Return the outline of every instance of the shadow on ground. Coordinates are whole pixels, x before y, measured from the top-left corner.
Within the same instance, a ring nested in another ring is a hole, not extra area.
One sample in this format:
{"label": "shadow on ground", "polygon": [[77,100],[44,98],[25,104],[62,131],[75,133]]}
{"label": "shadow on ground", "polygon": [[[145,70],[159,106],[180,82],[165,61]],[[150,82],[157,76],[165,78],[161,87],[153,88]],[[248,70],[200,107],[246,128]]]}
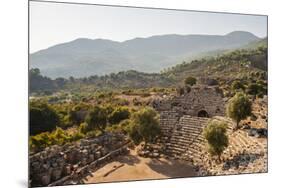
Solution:
{"label": "shadow on ground", "polygon": [[196,176],[196,173],[193,167],[185,161],[175,160],[170,160],[168,159],[166,160],[152,159],[147,165],[154,171],[161,174],[165,175],[165,176],[173,178],[188,177]]}
{"label": "shadow on ground", "polygon": [[129,154],[127,155],[125,155],[117,158],[115,161],[117,161],[121,163],[125,163],[126,164],[132,166],[137,164],[140,163],[140,160],[137,156]]}

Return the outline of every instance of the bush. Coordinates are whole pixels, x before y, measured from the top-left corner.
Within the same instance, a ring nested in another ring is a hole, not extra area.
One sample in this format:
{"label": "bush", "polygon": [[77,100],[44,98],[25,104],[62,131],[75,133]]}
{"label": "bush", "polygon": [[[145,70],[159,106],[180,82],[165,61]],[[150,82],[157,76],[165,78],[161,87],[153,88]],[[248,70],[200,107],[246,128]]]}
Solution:
{"label": "bush", "polygon": [[30,118],[30,134],[33,135],[48,131],[50,131],[49,132],[53,130],[60,124],[60,120],[58,115],[54,109],[53,109],[48,105],[44,103],[38,102],[33,102],[31,103],[30,104],[30,112],[29,110]]}
{"label": "bush", "polygon": [[192,86],[195,85],[197,81],[196,78],[192,77],[187,77],[184,81],[185,84],[188,85]]}
{"label": "bush", "polygon": [[85,134],[81,133],[80,130],[75,132],[71,134],[67,133],[67,132],[60,128],[56,128],[53,132],[50,133],[48,132],[41,133],[30,137],[30,145],[32,150],[39,151],[45,148],[46,147],[53,145],[63,145],[69,142],[75,141],[85,137]]}
{"label": "bush", "polygon": [[217,155],[220,161],[220,157],[225,148],[227,148],[229,141],[228,143],[228,138],[226,134],[227,130],[227,126],[226,123],[215,120],[213,120],[208,123],[208,124],[204,129],[203,134],[208,143],[208,149],[211,155]]}
{"label": "bush", "polygon": [[110,114],[108,119],[109,123],[113,124],[117,124],[121,122],[121,121],[129,118],[130,114],[129,109],[126,107],[119,107],[117,108]]}
{"label": "bush", "polygon": [[231,118],[236,122],[236,126],[235,129],[238,129],[239,127],[239,122],[244,119],[248,116],[251,115],[252,107],[251,102],[247,96],[243,93],[239,92],[240,93],[236,93],[236,95],[230,99],[227,105],[227,115]]}
{"label": "bush", "polygon": [[233,91],[240,90],[244,90],[245,88],[245,87],[242,82],[235,80],[237,81],[235,81],[232,83],[231,87]]}
{"label": "bush", "polygon": [[120,124],[119,124],[122,130],[125,134],[129,134],[131,126],[132,123],[130,119],[128,119],[121,121]]}
{"label": "bush", "polygon": [[103,134],[105,127],[106,129],[107,121],[107,112],[105,108],[99,106],[95,106],[94,109],[89,112],[86,117],[86,122],[88,125],[90,130],[94,130],[97,129],[101,131]]}
{"label": "bush", "polygon": [[81,123],[79,126],[78,131],[83,134],[86,134],[89,130],[88,124],[84,122],[85,123]]}
{"label": "bush", "polygon": [[249,85],[247,89],[247,92],[248,94],[256,96],[257,95],[261,95],[266,93],[266,90],[264,86],[260,84],[254,83],[253,83]]}

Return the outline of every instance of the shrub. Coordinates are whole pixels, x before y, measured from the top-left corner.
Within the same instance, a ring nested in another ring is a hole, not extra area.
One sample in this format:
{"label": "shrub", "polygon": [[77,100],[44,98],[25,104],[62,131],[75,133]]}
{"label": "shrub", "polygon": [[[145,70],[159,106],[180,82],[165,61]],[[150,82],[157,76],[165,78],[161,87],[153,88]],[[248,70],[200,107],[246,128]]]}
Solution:
{"label": "shrub", "polygon": [[105,108],[99,106],[95,106],[94,109],[89,112],[86,117],[86,122],[91,130],[99,129],[103,134],[105,128],[107,124],[107,113]]}
{"label": "shrub", "polygon": [[247,96],[243,93],[239,92],[240,93],[236,93],[236,95],[230,99],[227,105],[227,115],[231,118],[236,122],[236,126],[235,129],[238,129],[239,127],[239,122],[244,119],[248,116],[251,115],[252,108],[251,106],[251,102]]}
{"label": "shrub", "polygon": [[79,126],[78,131],[79,132],[83,134],[86,134],[89,130],[88,124],[84,122],[85,123],[81,123]]}
{"label": "shrub", "polygon": [[125,107],[119,107],[117,108],[110,114],[108,119],[109,123],[113,124],[117,124],[121,122],[121,121],[129,118],[130,114],[129,109]]}
{"label": "shrub", "polygon": [[56,128],[56,130],[55,131],[51,133],[49,137],[51,142],[52,142],[52,144],[62,145],[71,140],[70,136],[62,129],[60,128]]}
{"label": "shrub", "polygon": [[39,151],[45,148],[46,147],[53,145],[63,145],[69,142],[75,141],[85,137],[85,135],[86,134],[82,133],[80,126],[78,130],[71,133],[69,133],[66,131],[58,127],[53,131],[51,132],[46,132],[35,135],[30,137],[30,145],[32,150]]}
{"label": "shrub", "polygon": [[265,83],[263,83],[259,82],[261,83],[253,83],[248,86],[247,91],[248,94],[256,96],[258,95],[259,96],[264,96],[262,95],[267,94],[267,87]]}
{"label": "shrub", "polygon": [[242,82],[236,80],[236,81],[233,82],[231,86],[231,87],[233,91],[240,90],[240,89],[243,90],[245,89],[245,87]]}
{"label": "shrub", "polygon": [[132,124],[130,119],[128,119],[121,121],[120,124],[119,124],[122,130],[125,134],[129,134],[131,125]]}
{"label": "shrub", "polygon": [[187,77],[184,81],[185,84],[188,85],[192,86],[195,85],[197,81],[196,78],[192,77]]}
{"label": "shrub", "polygon": [[55,110],[48,105],[44,103],[38,102],[32,102],[30,105],[30,112],[29,110],[30,116],[30,134],[33,135],[48,131],[52,131],[53,130],[60,124],[60,120],[58,115]]}
{"label": "shrub", "polygon": [[227,127],[226,123],[215,120],[213,120],[208,123],[208,125],[204,128],[203,133],[203,134],[208,143],[208,149],[211,155],[217,155],[220,161],[220,159],[221,155],[225,148],[227,148],[228,144],[228,138],[226,134],[227,128]]}

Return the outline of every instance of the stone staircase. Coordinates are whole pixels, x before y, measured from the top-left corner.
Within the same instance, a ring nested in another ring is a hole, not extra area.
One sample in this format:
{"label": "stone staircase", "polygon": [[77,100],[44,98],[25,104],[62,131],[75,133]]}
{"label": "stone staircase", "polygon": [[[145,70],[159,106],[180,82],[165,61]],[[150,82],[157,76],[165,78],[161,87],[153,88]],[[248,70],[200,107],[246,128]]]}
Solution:
{"label": "stone staircase", "polygon": [[161,128],[161,132],[164,138],[165,136],[166,138],[166,140],[170,138],[171,134],[175,127],[175,126],[178,122],[179,118],[179,114],[175,111],[164,111],[159,115],[161,116],[160,121]]}
{"label": "stone staircase", "polygon": [[182,116],[174,127],[172,135],[170,131],[171,136],[168,143],[166,145],[166,153],[172,156],[180,157],[184,154],[190,155],[191,158],[196,158],[198,153],[198,151],[196,151],[202,147],[198,147],[204,140],[202,136],[203,127],[204,127],[209,119],[208,118],[192,117],[187,115],[183,115],[185,116]]}
{"label": "stone staircase", "polygon": [[167,116],[161,121],[165,122],[161,128],[163,135],[166,135],[162,142],[164,142],[166,155],[172,156],[179,159],[183,159],[192,162],[195,166],[199,167],[198,176],[213,175],[221,175],[245,173],[252,173],[267,172],[267,163],[268,159],[267,152],[268,151],[266,138],[259,138],[248,136],[247,130],[239,129],[241,130],[233,131],[233,122],[229,118],[217,116],[212,118],[226,122],[228,124],[227,133],[229,140],[229,145],[222,154],[222,163],[216,163],[216,157],[211,157],[207,149],[207,144],[202,134],[203,130],[209,119],[209,118],[196,117],[185,115],[181,117],[177,114],[172,115],[171,115],[170,111]]}

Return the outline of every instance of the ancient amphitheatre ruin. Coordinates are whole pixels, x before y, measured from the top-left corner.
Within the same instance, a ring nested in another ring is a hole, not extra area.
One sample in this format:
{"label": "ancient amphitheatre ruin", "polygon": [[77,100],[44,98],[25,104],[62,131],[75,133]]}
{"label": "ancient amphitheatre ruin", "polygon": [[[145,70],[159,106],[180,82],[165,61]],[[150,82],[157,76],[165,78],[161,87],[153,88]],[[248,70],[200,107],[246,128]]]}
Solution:
{"label": "ancient amphitheatre ruin", "polygon": [[[153,179],[163,179],[167,178],[201,176],[238,174],[267,172],[267,132],[263,131],[267,128],[267,98],[256,99],[253,104],[253,112],[257,118],[255,120],[248,118],[242,122],[243,127],[236,131],[232,131],[233,123],[229,118],[225,117],[225,106],[227,99],[223,97],[222,92],[215,86],[197,85],[192,87],[190,91],[185,91],[181,96],[173,96],[160,100],[153,101],[152,105],[160,114],[160,124],[162,136],[157,143],[151,144],[145,148],[141,145],[135,148],[130,140],[122,134],[111,133],[107,133],[97,138],[91,139],[83,139],[75,143],[69,144],[62,146],[52,146],[47,148],[43,151],[30,156],[30,174],[33,186],[44,186],[65,185],[83,183],[91,183]],[[222,120],[228,123],[227,133],[230,143],[223,155],[222,162],[219,163],[210,156],[206,149],[206,142],[202,134],[203,129],[210,119]]]}

